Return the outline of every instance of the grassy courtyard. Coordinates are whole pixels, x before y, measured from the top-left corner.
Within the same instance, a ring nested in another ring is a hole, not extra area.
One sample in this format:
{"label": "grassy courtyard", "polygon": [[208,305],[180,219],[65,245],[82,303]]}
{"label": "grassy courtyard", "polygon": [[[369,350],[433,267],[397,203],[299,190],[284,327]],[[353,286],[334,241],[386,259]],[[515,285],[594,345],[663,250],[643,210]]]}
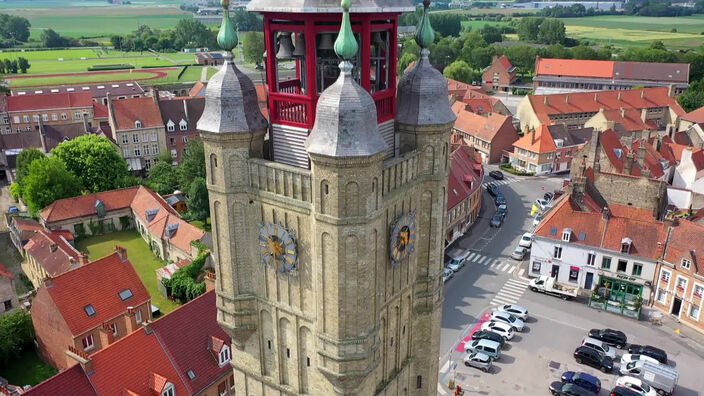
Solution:
{"label": "grassy courtyard", "polygon": [[146,288],[151,295],[152,303],[161,309],[162,315],[170,312],[177,308],[178,304],[168,299],[161,294],[157,286],[156,275],[155,270],[163,266],[164,262],[157,258],[152,252],[147,244],[135,230],[130,230],[89,237],[81,240],[76,243],[78,249],[87,253],[90,259],[93,260],[103,257],[113,252],[115,245],[123,246],[127,251],[129,259]]}
{"label": "grassy courtyard", "polygon": [[21,386],[28,385],[35,385],[52,376],[58,371],[41,360],[33,350],[29,349],[24,351],[20,357],[16,359],[12,359],[10,363],[5,367],[0,367],[0,375],[8,380],[10,384]]}

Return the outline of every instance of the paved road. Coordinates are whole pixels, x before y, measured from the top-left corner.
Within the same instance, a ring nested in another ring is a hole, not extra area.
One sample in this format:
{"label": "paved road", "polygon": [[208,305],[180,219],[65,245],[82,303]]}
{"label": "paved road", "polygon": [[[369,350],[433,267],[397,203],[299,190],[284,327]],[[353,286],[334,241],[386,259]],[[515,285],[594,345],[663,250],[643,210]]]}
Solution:
{"label": "paved road", "polygon": [[[551,190],[561,185],[563,176],[546,178],[518,178],[499,187],[508,200],[509,213],[503,226],[498,229],[489,228],[488,222],[495,209],[491,197],[484,192],[485,203],[478,221],[465,236],[449,247],[472,250],[468,262],[446,285],[441,336],[440,379],[439,394],[447,394],[447,384],[452,375],[450,361],[460,361],[455,372],[455,380],[470,394],[497,395],[533,395],[546,394],[549,383],[560,378],[561,373],[567,370],[587,371],[602,380],[602,395],[607,395],[615,382],[617,374],[603,374],[592,368],[576,364],[571,354],[589,329],[611,327],[623,330],[629,338],[629,342],[656,345],[666,350],[672,363],[679,369],[680,377],[676,395],[693,396],[704,395],[704,378],[701,374],[704,349],[696,350],[681,340],[667,326],[660,327],[589,308],[582,302],[565,302],[558,298],[528,291],[525,278],[528,262],[518,263],[508,257],[524,231],[531,229],[532,221],[529,212],[532,202],[543,193],[542,187]],[[486,374],[461,364],[464,353],[457,351],[459,343],[494,306],[503,303],[517,303],[529,309],[530,313],[526,331],[516,335],[503,352],[492,373]]]}

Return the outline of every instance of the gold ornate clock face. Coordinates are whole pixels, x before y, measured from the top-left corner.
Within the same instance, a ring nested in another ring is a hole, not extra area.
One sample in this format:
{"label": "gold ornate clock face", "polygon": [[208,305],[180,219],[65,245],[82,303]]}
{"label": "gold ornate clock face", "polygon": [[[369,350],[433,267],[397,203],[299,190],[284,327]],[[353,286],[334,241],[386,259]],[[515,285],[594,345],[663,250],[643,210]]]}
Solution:
{"label": "gold ornate clock face", "polygon": [[260,225],[259,236],[259,253],[261,261],[265,264],[273,267],[279,272],[289,272],[295,268],[297,260],[297,248],[295,239],[290,231],[278,224],[272,223],[264,223]]}
{"label": "gold ornate clock face", "polygon": [[396,265],[401,261],[405,259],[414,251],[416,239],[416,232],[415,213],[407,213],[398,218],[392,226],[390,238],[390,256],[392,265]]}

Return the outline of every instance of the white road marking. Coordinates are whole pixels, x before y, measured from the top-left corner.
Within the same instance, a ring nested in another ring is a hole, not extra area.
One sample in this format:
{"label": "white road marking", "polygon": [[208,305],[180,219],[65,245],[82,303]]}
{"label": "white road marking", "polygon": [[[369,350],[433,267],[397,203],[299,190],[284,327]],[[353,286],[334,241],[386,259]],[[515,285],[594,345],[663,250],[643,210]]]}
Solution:
{"label": "white road marking", "polygon": [[521,281],[514,279],[510,279],[506,282],[513,284],[515,284],[521,286],[528,286],[529,284],[529,282],[525,281]]}
{"label": "white road marking", "polygon": [[475,263],[482,257],[481,255],[477,253],[475,257],[472,260],[473,263]]}
{"label": "white road marking", "polygon": [[505,289],[501,289],[503,290],[499,291],[498,295],[504,295],[517,298],[523,295],[523,291],[519,292]]}
{"label": "white road marking", "polygon": [[499,268],[497,267],[501,265],[501,262],[497,260],[491,265],[491,268]]}
{"label": "white road marking", "polygon": [[526,270],[522,268],[518,273],[518,276],[521,277],[522,277],[525,271]]}
{"label": "white road marking", "polygon": [[472,253],[467,257],[466,261],[468,261],[472,259],[477,253]]}
{"label": "white road marking", "polygon": [[505,298],[501,296],[496,296],[491,302],[491,304],[495,305],[508,304],[514,304],[519,300],[517,299],[513,299]]}
{"label": "white road marking", "polygon": [[479,261],[479,264],[482,264],[485,260],[486,259],[488,258],[484,256],[483,255]]}
{"label": "white road marking", "polygon": [[505,264],[505,266],[500,270],[503,272],[505,272],[510,266],[510,264]]}
{"label": "white road marking", "polygon": [[517,268],[514,266],[513,266],[509,269],[508,273],[510,274],[514,272],[513,271]]}

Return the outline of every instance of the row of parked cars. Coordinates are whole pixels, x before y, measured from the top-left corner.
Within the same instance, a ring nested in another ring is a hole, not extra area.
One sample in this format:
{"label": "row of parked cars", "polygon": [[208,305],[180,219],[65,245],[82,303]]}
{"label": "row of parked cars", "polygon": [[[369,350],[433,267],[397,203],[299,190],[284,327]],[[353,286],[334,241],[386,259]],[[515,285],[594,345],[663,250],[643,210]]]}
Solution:
{"label": "row of parked cars", "polygon": [[[611,329],[592,329],[575,350],[573,355],[577,363],[591,366],[598,369],[604,373],[611,373],[614,369],[614,363],[617,359],[616,349],[628,350],[621,357],[618,371],[621,376],[616,379],[615,386],[610,392],[610,396],[642,396],[671,395],[677,383],[678,377],[676,369],[668,365],[667,353],[662,349],[647,345],[627,344],[627,337],[623,332]],[[550,384],[549,389],[553,395],[582,396],[595,396],[601,391],[601,384],[599,379],[587,373],[569,371],[562,374],[560,381],[556,381]]]}
{"label": "row of parked cars", "polygon": [[493,361],[500,359],[501,355],[501,351],[506,342],[512,340],[515,332],[522,332],[525,328],[525,321],[528,317],[528,311],[524,307],[513,304],[504,304],[497,307],[492,311],[489,320],[483,323],[480,329],[472,334],[471,339],[465,343],[464,349],[467,354],[464,359],[464,364],[469,367],[474,367],[486,372],[491,371]]}
{"label": "row of parked cars", "polygon": [[447,282],[450,279],[454,276],[454,273],[458,272],[465,264],[467,257],[472,253],[468,250],[463,251],[461,250],[457,250],[445,255],[445,263],[443,273],[443,283]]}

